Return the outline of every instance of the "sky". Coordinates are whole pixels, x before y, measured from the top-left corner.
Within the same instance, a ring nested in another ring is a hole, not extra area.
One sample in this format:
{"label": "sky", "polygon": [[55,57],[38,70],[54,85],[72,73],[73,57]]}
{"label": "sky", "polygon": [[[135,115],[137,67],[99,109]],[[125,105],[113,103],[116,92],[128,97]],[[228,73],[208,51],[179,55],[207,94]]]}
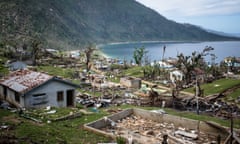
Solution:
{"label": "sky", "polygon": [[135,0],[137,1],[152,9],[156,11],[165,17],[171,20],[173,20],[180,23],[188,23],[200,26],[204,28],[221,32],[230,33],[239,33],[240,35],[240,0]]}

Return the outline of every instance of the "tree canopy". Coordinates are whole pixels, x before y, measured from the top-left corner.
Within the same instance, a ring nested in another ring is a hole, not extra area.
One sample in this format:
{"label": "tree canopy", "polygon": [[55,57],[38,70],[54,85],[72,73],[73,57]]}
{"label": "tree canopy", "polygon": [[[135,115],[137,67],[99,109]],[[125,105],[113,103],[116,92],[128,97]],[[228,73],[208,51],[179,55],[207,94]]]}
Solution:
{"label": "tree canopy", "polygon": [[141,66],[143,61],[144,55],[145,57],[148,52],[149,51],[146,51],[144,47],[139,47],[141,48],[135,48],[133,55],[133,57],[135,61],[136,64],[140,66]]}
{"label": "tree canopy", "polygon": [[206,46],[203,51],[199,53],[199,52],[194,51],[191,56],[185,56],[183,55],[185,54],[181,53],[177,56],[178,60],[176,67],[182,71],[184,73],[185,77],[185,82],[186,84],[190,83],[190,81],[192,77],[193,72],[196,68],[203,69],[204,69],[205,64],[204,57],[210,54],[210,51],[214,50],[214,48],[210,46]]}

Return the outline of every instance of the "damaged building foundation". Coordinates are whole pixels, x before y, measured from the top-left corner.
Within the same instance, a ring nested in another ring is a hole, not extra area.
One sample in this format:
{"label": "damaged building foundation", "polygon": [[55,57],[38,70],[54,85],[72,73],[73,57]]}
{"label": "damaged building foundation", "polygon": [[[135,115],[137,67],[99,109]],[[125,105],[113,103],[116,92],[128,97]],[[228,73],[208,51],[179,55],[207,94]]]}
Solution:
{"label": "damaged building foundation", "polygon": [[228,136],[228,132],[212,126],[207,123],[200,121],[192,120],[176,116],[165,114],[158,113],[140,109],[134,109],[128,109],[118,113],[112,115],[87,124],[84,127],[89,130],[111,137],[115,138],[120,136],[133,143],[142,144],[147,143],[152,144],[163,143],[167,138],[168,144],[176,144],[174,143],[183,144],[207,144],[222,143]]}

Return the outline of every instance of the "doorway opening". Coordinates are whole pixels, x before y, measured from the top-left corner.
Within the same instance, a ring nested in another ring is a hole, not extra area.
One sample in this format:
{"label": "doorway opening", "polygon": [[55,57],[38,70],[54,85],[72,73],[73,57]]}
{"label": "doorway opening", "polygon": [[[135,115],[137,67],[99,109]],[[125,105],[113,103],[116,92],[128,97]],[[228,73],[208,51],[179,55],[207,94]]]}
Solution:
{"label": "doorway opening", "polygon": [[71,107],[74,106],[74,90],[67,90],[67,107]]}

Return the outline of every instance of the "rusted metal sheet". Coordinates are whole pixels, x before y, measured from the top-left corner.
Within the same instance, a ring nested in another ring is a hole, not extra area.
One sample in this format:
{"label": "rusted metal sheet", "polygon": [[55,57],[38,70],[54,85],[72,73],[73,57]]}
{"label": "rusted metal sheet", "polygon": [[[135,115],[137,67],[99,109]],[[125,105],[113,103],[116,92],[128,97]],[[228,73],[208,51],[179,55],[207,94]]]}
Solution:
{"label": "rusted metal sheet", "polygon": [[37,72],[29,70],[18,70],[20,71],[11,72],[9,76],[0,81],[0,85],[1,84],[17,92],[22,93],[32,89],[33,88],[40,85],[45,82],[52,78],[53,77],[44,73]]}

